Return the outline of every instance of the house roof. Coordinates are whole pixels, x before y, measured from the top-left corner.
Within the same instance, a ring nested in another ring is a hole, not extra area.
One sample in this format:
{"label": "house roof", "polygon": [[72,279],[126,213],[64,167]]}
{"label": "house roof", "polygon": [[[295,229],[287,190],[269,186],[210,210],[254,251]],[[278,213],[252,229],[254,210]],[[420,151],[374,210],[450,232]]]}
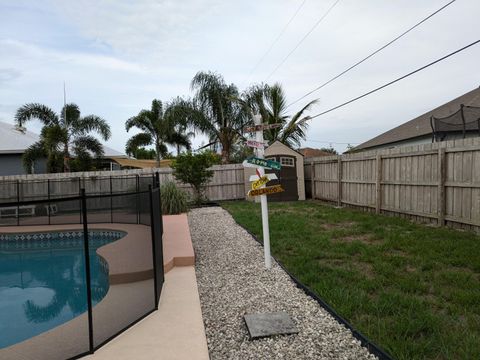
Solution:
{"label": "house roof", "polygon": [[438,107],[415,118],[375,137],[357,146],[352,150],[361,150],[414,138],[427,135],[432,134],[432,129],[430,123],[430,118],[432,115],[436,117],[445,117],[459,110],[461,104],[468,106],[480,106],[480,88],[476,88]]}
{"label": "house roof", "polygon": [[[13,124],[7,123],[0,121],[0,154],[23,154],[25,150],[40,139],[39,135],[27,130],[24,132],[17,130]],[[125,154],[103,145],[104,153],[104,157],[108,158],[113,157],[119,157],[128,158]]]}
{"label": "house roof", "polygon": [[311,157],[313,157],[330,156],[334,154],[327,152],[320,149],[318,149],[306,147],[307,148],[301,148],[297,151],[299,152],[306,158]]}
{"label": "house roof", "polygon": [[22,132],[16,129],[14,125],[0,121],[0,154],[21,154],[31,145],[39,140],[39,135],[28,131]]}

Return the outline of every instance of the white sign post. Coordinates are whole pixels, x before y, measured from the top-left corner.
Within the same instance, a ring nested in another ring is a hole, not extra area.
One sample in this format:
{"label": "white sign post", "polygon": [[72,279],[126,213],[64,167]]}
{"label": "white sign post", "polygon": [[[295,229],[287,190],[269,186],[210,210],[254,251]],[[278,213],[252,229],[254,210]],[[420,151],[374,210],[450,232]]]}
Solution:
{"label": "white sign post", "polygon": [[[261,203],[262,221],[263,233],[264,247],[265,267],[270,270],[271,267],[270,239],[269,232],[268,207],[267,200],[267,195],[260,195]],[[256,141],[263,144],[264,140],[263,133],[263,129],[258,130],[260,131],[256,131]],[[257,157],[263,159],[264,157],[264,147],[256,148],[257,153]],[[255,125],[261,125],[261,115],[254,115],[254,121]],[[259,167],[257,170],[259,177],[265,176],[265,171],[263,167]],[[265,185],[262,185],[261,188],[265,187]]]}

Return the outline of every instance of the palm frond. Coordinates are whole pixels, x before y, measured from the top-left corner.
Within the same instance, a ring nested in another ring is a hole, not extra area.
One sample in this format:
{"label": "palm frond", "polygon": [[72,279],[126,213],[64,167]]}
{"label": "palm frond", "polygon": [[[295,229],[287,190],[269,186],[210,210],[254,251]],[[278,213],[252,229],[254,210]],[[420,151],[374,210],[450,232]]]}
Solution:
{"label": "palm frond", "polygon": [[153,140],[152,136],[148,133],[140,133],[133,136],[127,141],[125,149],[126,153],[131,156],[135,156],[135,151],[139,148],[145,146],[151,145],[153,144]]}
{"label": "palm frond", "polygon": [[78,156],[83,154],[87,151],[95,155],[95,157],[102,157],[104,153],[103,146],[98,139],[92,136],[87,135],[77,137],[73,141],[73,152]]}
{"label": "palm frond", "polygon": [[22,159],[23,165],[27,173],[31,173],[31,171],[35,161],[42,158],[46,158],[47,157],[47,153],[45,150],[44,144],[42,141],[38,141],[30,146],[26,149],[22,156]]}
{"label": "palm frond", "polygon": [[79,106],[73,103],[69,103],[71,104],[66,104],[62,109],[60,116],[61,121],[64,127],[68,128],[71,124],[77,122],[80,117],[80,111]]}
{"label": "palm frond", "polygon": [[111,134],[110,126],[108,124],[104,119],[98,116],[94,115],[89,115],[83,118],[79,118],[74,122],[72,124],[72,134],[77,135],[84,135],[94,131],[101,135],[102,139],[106,141],[110,138]]}
{"label": "palm frond", "polygon": [[38,103],[30,103],[22,106],[18,109],[15,115],[15,123],[20,126],[23,126],[25,122],[33,119],[37,119],[41,121],[44,125],[48,126],[60,123],[57,114],[53,110],[46,106]]}

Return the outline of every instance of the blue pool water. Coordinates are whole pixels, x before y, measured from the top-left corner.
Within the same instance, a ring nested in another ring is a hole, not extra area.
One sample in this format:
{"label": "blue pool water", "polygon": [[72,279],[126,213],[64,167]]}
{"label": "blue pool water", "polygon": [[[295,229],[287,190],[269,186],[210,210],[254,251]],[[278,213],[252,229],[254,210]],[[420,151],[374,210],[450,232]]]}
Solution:
{"label": "blue pool water", "polygon": [[[0,349],[30,338],[64,323],[87,311],[85,264],[83,242],[83,231],[73,231],[31,234],[0,234]],[[96,253],[97,248],[125,236],[125,232],[106,230],[90,231],[89,243],[92,292],[92,301],[95,306],[108,293],[108,265]]]}

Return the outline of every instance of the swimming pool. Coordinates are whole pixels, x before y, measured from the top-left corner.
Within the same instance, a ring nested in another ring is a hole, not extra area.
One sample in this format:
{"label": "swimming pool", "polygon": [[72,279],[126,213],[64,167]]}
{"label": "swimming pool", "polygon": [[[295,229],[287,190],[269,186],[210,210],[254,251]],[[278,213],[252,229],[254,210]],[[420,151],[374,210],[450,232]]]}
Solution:
{"label": "swimming pool", "polygon": [[[57,232],[21,234],[0,234],[0,349],[15,344],[44,332],[73,319],[87,310],[85,263],[83,241],[83,231],[72,230]],[[101,301],[108,292],[108,264],[95,253],[97,248],[126,236],[125,231],[97,230],[89,231],[89,244],[92,296],[92,301],[94,305]]]}

